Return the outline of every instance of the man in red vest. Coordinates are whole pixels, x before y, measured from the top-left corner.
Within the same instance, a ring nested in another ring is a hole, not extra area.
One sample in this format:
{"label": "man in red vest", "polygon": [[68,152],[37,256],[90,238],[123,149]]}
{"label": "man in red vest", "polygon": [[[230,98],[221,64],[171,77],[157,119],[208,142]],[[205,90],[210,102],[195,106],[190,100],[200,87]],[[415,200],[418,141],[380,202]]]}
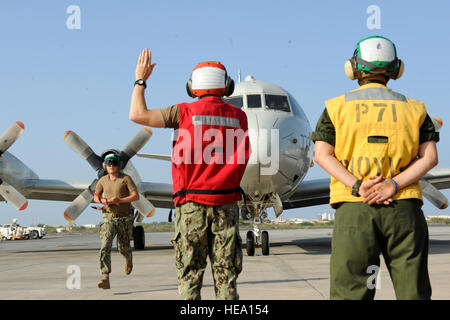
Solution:
{"label": "man in red vest", "polygon": [[151,64],[151,52],[146,48],[140,55],[136,71],[136,80],[130,107],[130,120],[145,126],[175,129],[172,157],[172,171],[175,213],[175,235],[172,241],[175,249],[176,264],[180,295],[182,299],[201,299],[202,279],[209,255],[214,279],[216,299],[238,299],[236,280],[242,269],[242,252],[238,226],[239,222],[239,211],[237,203],[241,198],[240,182],[245,170],[250,154],[250,146],[246,114],[240,109],[223,101],[221,97],[232,95],[234,83],[221,63],[209,61],[198,64],[194,69],[187,85],[188,95],[200,98],[192,103],[182,103],[163,109],[147,109],[144,94],[146,83],[156,64]]}

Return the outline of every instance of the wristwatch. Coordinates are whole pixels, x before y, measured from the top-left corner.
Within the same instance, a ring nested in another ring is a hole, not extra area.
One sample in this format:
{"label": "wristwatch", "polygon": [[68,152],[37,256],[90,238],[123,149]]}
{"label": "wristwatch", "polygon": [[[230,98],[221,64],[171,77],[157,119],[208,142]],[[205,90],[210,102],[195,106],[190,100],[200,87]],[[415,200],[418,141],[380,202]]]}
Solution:
{"label": "wristwatch", "polygon": [[352,192],[351,194],[356,197],[360,197],[359,193],[358,192],[361,185],[362,184],[362,180],[357,180],[354,184],[352,188]]}
{"label": "wristwatch", "polygon": [[144,86],[144,88],[148,87],[146,86],[146,82],[144,80],[140,79],[138,80],[136,80],[134,84],[135,85],[139,85]]}

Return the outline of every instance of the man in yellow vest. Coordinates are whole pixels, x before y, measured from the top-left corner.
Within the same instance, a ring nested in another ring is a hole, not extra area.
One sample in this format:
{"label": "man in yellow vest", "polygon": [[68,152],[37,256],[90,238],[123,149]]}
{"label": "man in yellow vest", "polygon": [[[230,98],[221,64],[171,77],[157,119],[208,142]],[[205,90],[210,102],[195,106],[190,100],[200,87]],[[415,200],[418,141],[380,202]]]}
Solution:
{"label": "man in yellow vest", "polygon": [[337,210],[333,235],[330,268],[330,299],[374,299],[376,286],[375,280],[380,264],[379,254],[382,253],[398,299],[431,299],[431,289],[427,268],[428,251],[428,229],[422,210],[422,195],[418,180],[439,162],[435,143],[440,140],[423,102],[408,98],[386,87],[388,80],[401,78],[404,68],[403,62],[397,58],[395,45],[388,38],[373,36],[358,41],[353,57],[345,63],[346,75],[360,84],[359,88],[343,95],[326,101],[326,107],[311,138],[315,143],[315,161],[331,175],[330,192],[330,205]]}

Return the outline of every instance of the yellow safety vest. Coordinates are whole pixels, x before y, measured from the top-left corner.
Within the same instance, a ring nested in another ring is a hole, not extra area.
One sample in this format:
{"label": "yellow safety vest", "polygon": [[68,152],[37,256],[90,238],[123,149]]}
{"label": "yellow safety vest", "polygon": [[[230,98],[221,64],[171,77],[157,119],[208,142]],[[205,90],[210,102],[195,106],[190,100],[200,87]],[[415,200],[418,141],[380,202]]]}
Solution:
{"label": "yellow safety vest", "polygon": [[[335,128],[336,134],[334,154],[338,161],[357,178],[363,180],[369,180],[369,177],[381,175],[388,178],[394,177],[407,167],[417,156],[419,144],[419,131],[427,115],[425,103],[404,96],[378,83],[370,83],[343,95],[326,101],[326,109]],[[356,197],[351,194],[351,189],[333,177],[331,177],[330,190],[330,205],[342,202],[363,202],[363,197]],[[423,200],[419,183],[414,183],[395,194],[394,200],[413,198]]]}

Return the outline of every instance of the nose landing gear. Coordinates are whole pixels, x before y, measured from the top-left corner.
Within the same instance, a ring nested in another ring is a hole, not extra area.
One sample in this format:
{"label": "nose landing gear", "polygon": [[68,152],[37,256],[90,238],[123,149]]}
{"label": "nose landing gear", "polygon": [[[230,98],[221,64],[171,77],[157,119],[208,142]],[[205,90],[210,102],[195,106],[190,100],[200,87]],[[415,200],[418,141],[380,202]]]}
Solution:
{"label": "nose landing gear", "polygon": [[246,241],[246,247],[247,255],[250,256],[254,256],[255,252],[255,238],[253,233],[254,232],[250,230],[247,232]]}
{"label": "nose landing gear", "polygon": [[260,231],[259,227],[261,223],[261,219],[258,217],[253,217],[253,230],[248,230],[246,237],[246,250],[248,256],[254,256],[255,252],[255,246],[261,246],[263,255],[269,255],[270,251],[269,235],[267,231]]}
{"label": "nose landing gear", "polygon": [[262,254],[265,255],[269,255],[270,251],[269,236],[268,231],[263,231],[261,236],[261,240]]}

